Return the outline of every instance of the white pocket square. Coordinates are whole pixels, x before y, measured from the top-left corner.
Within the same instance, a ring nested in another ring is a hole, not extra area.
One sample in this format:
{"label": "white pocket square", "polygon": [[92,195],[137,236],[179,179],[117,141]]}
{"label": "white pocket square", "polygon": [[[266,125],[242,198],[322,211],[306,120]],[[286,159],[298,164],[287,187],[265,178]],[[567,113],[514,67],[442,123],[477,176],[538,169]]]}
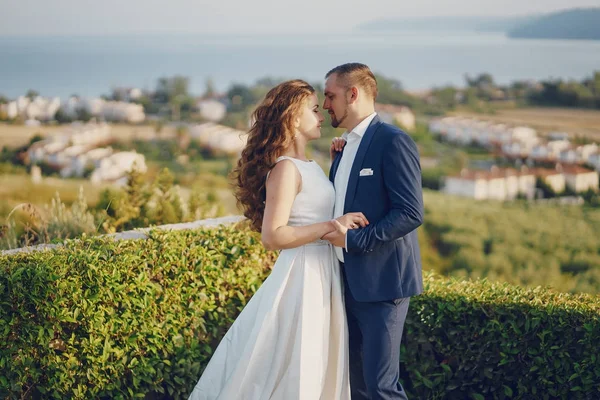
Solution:
{"label": "white pocket square", "polygon": [[370,168],[365,168],[360,171],[359,176],[369,176],[373,175],[373,170]]}

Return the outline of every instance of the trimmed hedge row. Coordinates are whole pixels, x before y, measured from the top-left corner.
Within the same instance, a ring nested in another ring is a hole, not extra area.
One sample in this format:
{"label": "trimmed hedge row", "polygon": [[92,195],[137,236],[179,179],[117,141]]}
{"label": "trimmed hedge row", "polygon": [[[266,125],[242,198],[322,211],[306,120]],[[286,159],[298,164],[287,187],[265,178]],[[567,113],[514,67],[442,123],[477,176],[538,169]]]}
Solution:
{"label": "trimmed hedge row", "polygon": [[233,227],[167,233],[154,231],[147,240],[113,241],[109,239],[91,238],[68,242],[67,246],[52,252],[41,252],[0,257],[0,397],[18,398],[28,396],[59,399],[70,398],[187,398],[211,354],[213,348],[245,304],[269,273],[274,255],[265,252],[258,237]]}
{"label": "trimmed hedge row", "polygon": [[403,374],[402,379],[408,390],[419,398],[470,399],[600,399],[600,297],[588,295],[575,295],[553,292],[541,287],[530,289],[484,281],[469,281],[447,280],[429,274],[426,278],[425,294],[411,300],[401,356]]}
{"label": "trimmed hedge row", "polygon": [[[0,398],[187,398],[222,335],[270,271],[275,255],[264,250],[257,235],[238,226],[192,231],[167,232],[153,231],[147,241],[114,241],[104,238],[83,238],[55,251],[0,256]],[[560,294],[540,288],[531,290],[481,281],[463,282],[427,275],[425,294],[412,299],[404,336],[401,360],[403,384],[412,398],[483,399],[600,398],[600,362],[596,354],[600,336],[600,301],[598,297]]]}

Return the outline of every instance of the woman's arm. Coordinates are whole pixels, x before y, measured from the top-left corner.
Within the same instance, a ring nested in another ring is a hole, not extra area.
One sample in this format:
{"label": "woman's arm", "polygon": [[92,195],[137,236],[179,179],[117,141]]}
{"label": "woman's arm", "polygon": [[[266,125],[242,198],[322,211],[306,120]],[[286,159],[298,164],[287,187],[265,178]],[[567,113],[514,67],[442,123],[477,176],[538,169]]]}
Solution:
{"label": "woman's arm", "polygon": [[262,243],[268,250],[285,249],[298,247],[317,240],[336,229],[334,224],[330,221],[302,226],[287,226],[292,206],[295,198],[302,186],[302,177],[292,160],[283,160],[275,165],[268,177],[266,185],[266,201],[262,227]]}

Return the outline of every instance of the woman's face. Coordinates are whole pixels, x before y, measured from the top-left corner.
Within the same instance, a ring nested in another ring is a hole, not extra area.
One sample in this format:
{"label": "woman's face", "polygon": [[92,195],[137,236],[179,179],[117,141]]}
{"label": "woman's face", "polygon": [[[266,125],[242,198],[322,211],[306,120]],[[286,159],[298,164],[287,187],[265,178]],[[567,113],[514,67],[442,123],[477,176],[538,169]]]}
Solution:
{"label": "woman's face", "polygon": [[318,99],[315,93],[307,98],[303,106],[300,110],[300,114],[298,118],[296,126],[298,135],[302,135],[307,141],[320,138],[321,134],[321,126],[324,120],[324,116],[319,109]]}

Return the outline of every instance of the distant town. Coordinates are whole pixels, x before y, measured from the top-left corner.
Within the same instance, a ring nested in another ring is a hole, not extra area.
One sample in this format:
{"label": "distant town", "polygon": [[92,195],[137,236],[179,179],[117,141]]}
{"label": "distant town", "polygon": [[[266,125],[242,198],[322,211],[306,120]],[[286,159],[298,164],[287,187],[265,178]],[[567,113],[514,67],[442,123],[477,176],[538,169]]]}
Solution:
{"label": "distant town", "polygon": [[567,132],[552,132],[543,137],[538,136],[536,130],[526,126],[510,126],[477,119],[454,117],[434,118],[429,124],[429,130],[441,140],[459,146],[478,146],[487,150],[497,158],[505,159],[507,164],[512,164],[516,167],[505,167],[493,166],[488,170],[463,169],[458,175],[444,177],[443,191],[449,194],[470,197],[476,199],[512,200],[520,196],[525,198],[544,197],[543,193],[539,193],[537,181],[540,180],[551,189],[554,194],[570,193],[575,194],[590,191],[597,192],[599,188],[600,148],[597,143],[575,144],[570,141]]}
{"label": "distant town", "polygon": [[[70,97],[66,99],[42,97],[33,91],[0,105],[0,120],[32,127],[59,123],[60,132],[36,140],[27,149],[22,163],[29,166],[34,182],[41,180],[45,165],[64,178],[86,178],[95,183],[110,183],[120,186],[125,185],[128,172],[135,168],[142,172],[147,170],[146,157],[133,149],[117,150],[110,145],[121,139],[112,133],[113,124],[139,125],[156,124],[155,133],[136,139],[146,141],[159,138],[160,124],[170,124],[185,132],[186,140],[193,140],[209,152],[236,157],[245,145],[250,112],[253,106],[275,82],[266,80],[253,87],[235,85],[225,94],[217,94],[207,81],[207,93],[196,98],[187,92],[188,80],[184,77],[159,78],[156,91],[146,92],[138,88],[113,88],[111,95],[93,98]],[[439,189],[449,194],[484,200],[539,199],[549,197],[573,197],[588,192],[597,193],[599,188],[600,146],[591,140],[573,141],[571,132],[538,132],[530,126],[495,122],[492,117],[426,116],[421,109],[418,119],[410,106],[397,103],[415,101],[400,90],[388,91],[384,99],[397,104],[376,104],[376,110],[384,121],[397,124],[409,132],[414,132],[418,124],[426,120],[426,129],[436,140],[457,148],[474,147],[488,154],[493,161],[484,168],[462,168],[459,172],[445,175],[439,185]],[[491,77],[483,75],[469,82],[469,86],[486,93],[493,81]],[[337,133],[326,127],[325,140],[318,150],[325,155],[328,137]],[[393,88],[393,82],[383,80],[383,84]]]}

